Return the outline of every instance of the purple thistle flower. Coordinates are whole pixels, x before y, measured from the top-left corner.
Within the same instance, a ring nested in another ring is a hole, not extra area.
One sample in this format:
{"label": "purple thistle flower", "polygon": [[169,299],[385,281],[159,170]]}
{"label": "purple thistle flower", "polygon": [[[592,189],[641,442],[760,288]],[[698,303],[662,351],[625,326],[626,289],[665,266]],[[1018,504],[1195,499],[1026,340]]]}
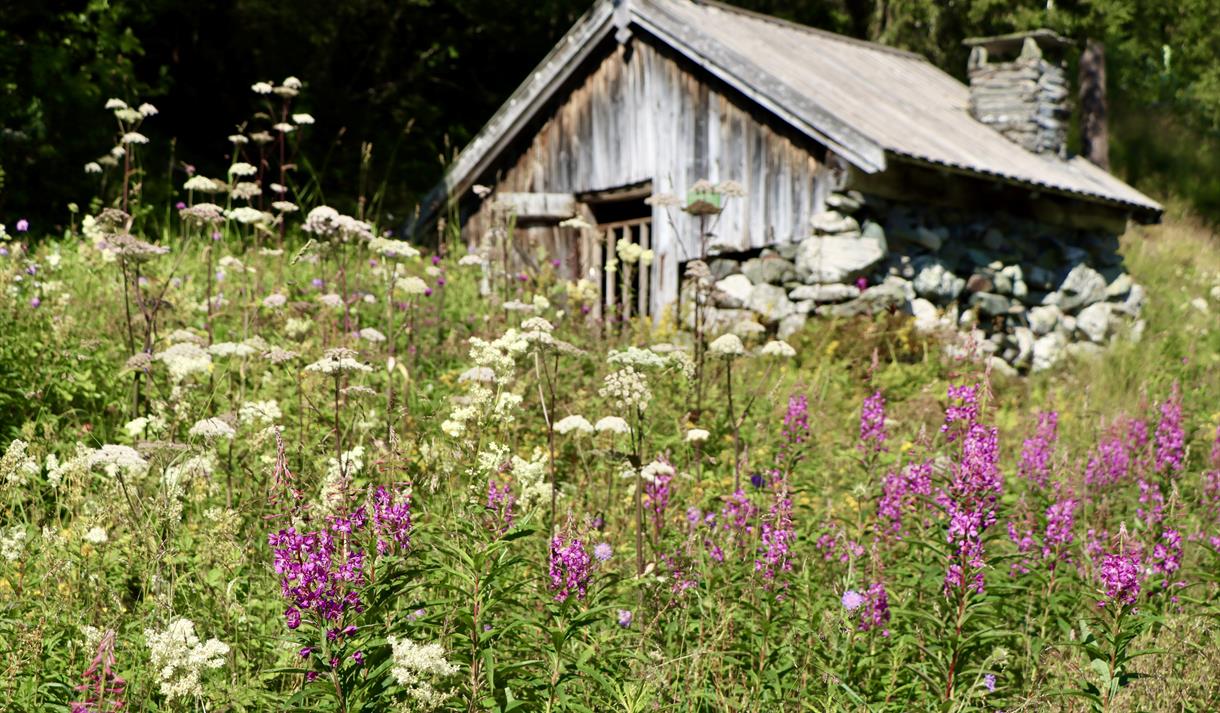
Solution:
{"label": "purple thistle flower", "polygon": [[633,612],[629,610],[618,610],[617,617],[618,625],[623,628],[628,628],[632,625],[633,619]]}
{"label": "purple thistle flower", "polygon": [[315,288],[320,289],[325,285],[323,278],[313,278],[311,281],[311,285]]}
{"label": "purple thistle flower", "polygon": [[859,442],[858,449],[862,452],[868,454],[875,454],[885,450],[884,444],[887,438],[885,427],[885,398],[879,390],[864,400],[861,411],[859,433]]}
{"label": "purple thistle flower", "polygon": [[441,261],[441,257],[438,255],[433,255],[431,258],[431,262],[433,266],[439,265]]}
{"label": "purple thistle flower", "polygon": [[27,232],[29,229],[29,221],[23,218],[16,221],[15,227],[17,232]]}
{"label": "purple thistle flower", "polygon": [[605,562],[611,559],[613,555],[613,550],[610,544],[603,541],[594,547],[594,557],[601,562]]}
{"label": "purple thistle flower", "polygon": [[989,692],[994,692],[996,687],[996,675],[989,673],[984,676],[983,681],[984,685]]}
{"label": "purple thistle flower", "polygon": [[1170,398],[1160,406],[1161,417],[1155,433],[1155,470],[1159,473],[1169,470],[1174,474],[1180,473],[1183,469],[1185,437],[1183,427],[1182,401],[1179,384],[1175,381],[1171,389]]}
{"label": "purple thistle flower", "polygon": [[551,541],[549,570],[551,590],[556,592],[555,601],[563,603],[574,591],[580,600],[586,596],[587,585],[591,575],[590,565],[591,561],[580,540],[576,538],[565,544],[560,536],[556,534]]}
{"label": "purple thistle flower", "polygon": [[1057,439],[1058,414],[1054,411],[1039,413],[1037,427],[1034,437],[1024,441],[1021,461],[1018,471],[1020,476],[1041,488],[1047,487],[1048,471],[1054,444]]}
{"label": "purple thistle flower", "polygon": [[178,201],[175,205],[176,210],[182,210],[186,208],[186,203],[182,201]]}
{"label": "purple thistle flower", "polygon": [[30,301],[30,307],[37,309],[41,304],[41,300],[39,296],[34,296]]}

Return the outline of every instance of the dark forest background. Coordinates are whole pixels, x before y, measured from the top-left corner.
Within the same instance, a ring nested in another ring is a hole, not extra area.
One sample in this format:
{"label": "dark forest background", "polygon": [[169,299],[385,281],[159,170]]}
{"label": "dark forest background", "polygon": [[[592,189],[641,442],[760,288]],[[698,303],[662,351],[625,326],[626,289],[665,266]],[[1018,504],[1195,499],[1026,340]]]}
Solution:
{"label": "dark forest background", "polygon": [[[155,104],[161,112],[140,129],[151,138],[146,192],[182,185],[182,163],[195,164],[204,175],[221,176],[231,147],[225,137],[250,116],[255,100],[249,85],[296,75],[305,85],[295,110],[310,112],[318,122],[302,134],[302,154],[328,202],[343,207],[355,200],[361,181],[381,192],[386,220],[405,217],[441,174],[445,160],[463,145],[589,5],[591,0],[190,0],[0,0],[0,223],[27,216],[48,230],[68,220],[67,203],[87,203],[97,184],[81,168],[114,144],[115,123],[103,106],[108,97]],[[962,38],[1046,26],[1084,46],[1089,39],[1104,45],[1110,116],[1110,153],[1115,172],[1156,197],[1178,201],[1212,221],[1220,221],[1220,3],[1215,0],[737,0],[739,5],[807,24],[920,52],[960,79],[967,63]]]}

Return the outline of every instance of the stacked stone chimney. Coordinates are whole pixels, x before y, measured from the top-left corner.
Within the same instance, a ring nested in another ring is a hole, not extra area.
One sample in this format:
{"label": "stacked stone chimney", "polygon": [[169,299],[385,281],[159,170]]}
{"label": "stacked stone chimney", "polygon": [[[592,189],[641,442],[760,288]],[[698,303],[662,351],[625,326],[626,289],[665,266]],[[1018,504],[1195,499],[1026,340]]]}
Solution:
{"label": "stacked stone chimney", "polygon": [[1065,158],[1068,123],[1070,119],[1069,86],[1061,56],[1068,42],[1051,30],[1038,30],[997,37],[970,39],[965,42],[971,49],[968,67],[970,87],[970,111],[976,119],[994,128],[1011,141],[1034,153]]}

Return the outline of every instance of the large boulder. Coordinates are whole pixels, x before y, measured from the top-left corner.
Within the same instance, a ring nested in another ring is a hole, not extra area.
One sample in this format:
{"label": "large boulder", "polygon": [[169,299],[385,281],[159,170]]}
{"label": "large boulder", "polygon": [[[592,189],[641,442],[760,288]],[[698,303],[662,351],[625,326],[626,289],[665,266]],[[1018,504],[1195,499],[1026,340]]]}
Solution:
{"label": "large boulder", "polygon": [[818,283],[822,284],[844,282],[865,272],[885,258],[887,251],[885,240],[860,236],[816,236],[805,239],[801,244],[796,257],[796,268],[798,275],[807,283]]}
{"label": "large boulder", "polygon": [[1053,367],[1062,359],[1066,343],[1065,338],[1058,332],[1053,332],[1036,340],[1033,347],[1032,370],[1036,372],[1045,370]]}
{"label": "large boulder", "polygon": [[1052,304],[1044,306],[1036,306],[1028,310],[1027,317],[1030,328],[1036,336],[1043,336],[1055,331],[1063,315],[1060,309]]}
{"label": "large boulder", "polygon": [[745,274],[733,274],[716,282],[715,286],[718,295],[717,304],[721,307],[736,309],[746,307],[754,290],[754,284]]}
{"label": "large boulder", "polygon": [[715,279],[719,280],[734,274],[740,272],[740,263],[736,260],[720,258],[710,260],[708,265],[711,273]]}
{"label": "large boulder", "polygon": [[782,339],[786,339],[799,332],[804,328],[807,322],[807,315],[803,313],[795,313],[787,316],[780,320],[777,329],[777,338]]}
{"label": "large boulder", "polygon": [[833,303],[842,302],[859,296],[861,291],[855,285],[839,284],[827,284],[802,285],[790,291],[789,298],[795,301],[811,300],[817,303]]}
{"label": "large boulder", "polygon": [[1091,342],[1099,344],[1104,342],[1111,327],[1111,304],[1104,302],[1098,302],[1081,310],[1076,319],[1076,327],[1078,332]]}
{"label": "large boulder", "polygon": [[787,293],[782,287],[766,284],[757,284],[753,289],[746,303],[747,307],[758,315],[762,322],[769,325],[776,324],[786,317],[796,312],[795,307],[788,297]]}
{"label": "large boulder", "polygon": [[913,281],[913,287],[918,295],[934,302],[947,303],[957,298],[965,288],[966,280],[956,275],[939,259],[918,260],[914,263],[916,272]]}
{"label": "large boulder", "polygon": [[1057,304],[1065,312],[1070,313],[1106,299],[1107,282],[1099,272],[1084,264],[1078,264],[1067,275],[1057,291]]}
{"label": "large boulder", "polygon": [[938,330],[942,325],[940,316],[934,304],[926,299],[920,297],[911,301],[910,309],[914,319],[914,329],[919,332],[932,332]]}
{"label": "large boulder", "polygon": [[856,219],[833,210],[815,214],[811,220],[811,226],[816,234],[835,235],[845,233],[859,233],[860,225]]}
{"label": "large boulder", "polygon": [[795,268],[792,263],[775,254],[749,259],[742,264],[741,271],[754,284],[768,283],[773,284],[779,284],[796,278]]}

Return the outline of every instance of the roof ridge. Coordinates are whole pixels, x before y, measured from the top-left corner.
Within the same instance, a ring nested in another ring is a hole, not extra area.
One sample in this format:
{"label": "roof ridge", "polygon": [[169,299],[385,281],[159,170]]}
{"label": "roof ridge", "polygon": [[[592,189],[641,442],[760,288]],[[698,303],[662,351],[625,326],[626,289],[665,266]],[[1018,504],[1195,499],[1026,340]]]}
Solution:
{"label": "roof ridge", "polygon": [[927,57],[919,53],[875,42],[852,37],[838,33],[736,6],[720,0],[674,0],[688,2],[694,5],[708,6],[768,23],[868,49],[891,54],[911,59],[915,59],[931,64]]}

